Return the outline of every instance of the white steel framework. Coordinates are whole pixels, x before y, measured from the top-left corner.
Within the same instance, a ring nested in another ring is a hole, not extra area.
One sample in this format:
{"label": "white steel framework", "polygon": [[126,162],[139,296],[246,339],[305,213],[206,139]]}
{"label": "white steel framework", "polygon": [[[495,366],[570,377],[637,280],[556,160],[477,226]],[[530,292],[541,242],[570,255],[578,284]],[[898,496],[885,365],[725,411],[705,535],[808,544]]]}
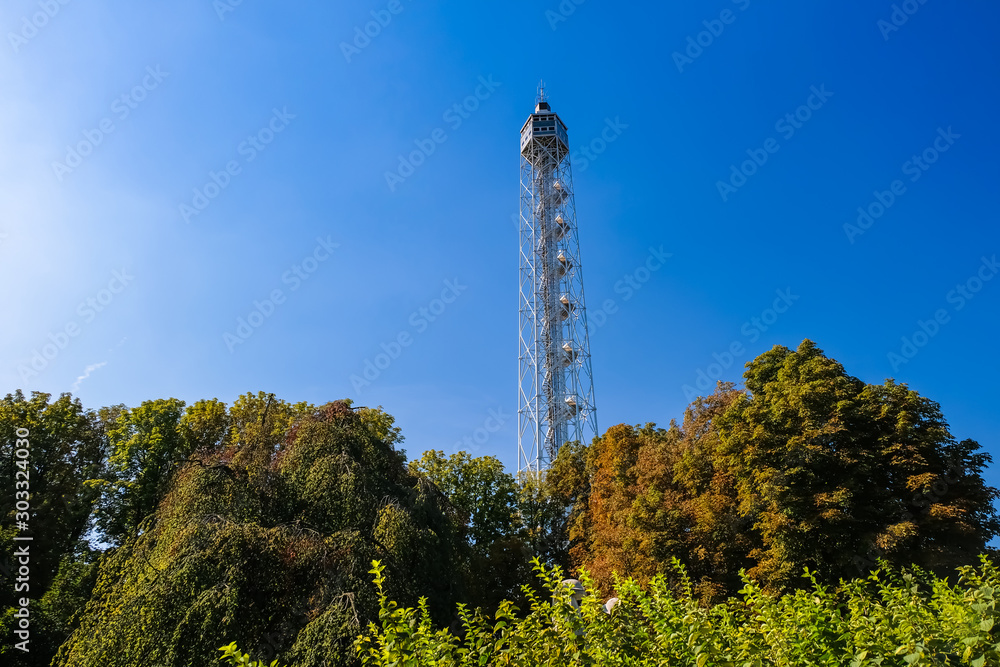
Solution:
{"label": "white steel framework", "polygon": [[544,474],[561,446],[569,440],[589,444],[597,430],[590,352],[567,127],[547,102],[541,87],[535,109],[521,129],[519,359],[518,476]]}

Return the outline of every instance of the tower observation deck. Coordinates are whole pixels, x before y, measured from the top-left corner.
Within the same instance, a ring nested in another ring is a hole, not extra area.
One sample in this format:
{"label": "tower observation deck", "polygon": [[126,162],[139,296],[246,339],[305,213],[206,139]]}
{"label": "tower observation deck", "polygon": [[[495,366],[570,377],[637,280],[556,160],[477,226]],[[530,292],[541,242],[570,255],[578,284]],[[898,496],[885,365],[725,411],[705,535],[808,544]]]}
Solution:
{"label": "tower observation deck", "polygon": [[561,446],[569,440],[589,444],[597,429],[589,341],[567,127],[550,106],[541,86],[534,111],[521,129],[519,320],[519,405],[518,420],[519,476],[544,474]]}

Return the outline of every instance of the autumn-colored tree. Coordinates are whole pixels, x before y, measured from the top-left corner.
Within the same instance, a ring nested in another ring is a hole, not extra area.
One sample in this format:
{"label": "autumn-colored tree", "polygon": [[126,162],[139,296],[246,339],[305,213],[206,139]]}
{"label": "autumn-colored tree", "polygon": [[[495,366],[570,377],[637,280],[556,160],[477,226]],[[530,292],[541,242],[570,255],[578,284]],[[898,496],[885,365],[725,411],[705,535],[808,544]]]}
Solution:
{"label": "autumn-colored tree", "polygon": [[736,592],[742,586],[739,570],[752,564],[747,557],[756,539],[751,522],[740,516],[732,472],[719,453],[722,443],[716,423],[741,393],[730,384],[720,383],[713,395],[697,399],[687,408],[681,427],[674,423],[659,438],[650,438],[639,451],[635,519],[645,534],[641,551],[656,565],[655,572],[672,578],[671,560],[675,558],[683,563],[693,580],[695,593],[706,603],[720,600]]}
{"label": "autumn-colored tree", "polygon": [[1000,534],[1000,520],[993,505],[1000,492],[986,485],[981,474],[991,459],[974,440],[955,442],[937,404],[888,379],[883,385],[865,385],[807,340],[795,351],[776,346],[747,365],[745,391],[721,383],[713,395],[695,400],[686,412],[683,424],[661,429],[653,425],[612,427],[590,447],[564,447],[548,475],[550,492],[564,501],[571,565],[588,569],[600,587],[608,589],[614,572],[644,581],[659,573],[670,575],[670,559],[679,558],[693,578],[696,592],[707,603],[735,593],[740,586],[739,573],[742,568],[773,592],[801,585],[804,566],[834,580],[866,574],[880,557],[899,567],[915,564],[945,576],[959,566],[972,564],[994,535]]}
{"label": "autumn-colored tree", "polygon": [[651,426],[645,430],[624,425],[611,427],[593,443],[589,463],[591,480],[588,507],[590,533],[587,540],[587,558],[584,564],[601,588],[610,591],[611,575],[615,572],[638,578],[648,578],[656,567],[640,550],[646,533],[634,520],[634,504],[638,489],[638,472],[637,465],[641,446],[651,438],[663,437],[661,433]]}
{"label": "autumn-colored tree", "polygon": [[535,552],[543,563],[567,569],[586,561],[589,538],[591,533],[588,501],[590,496],[590,464],[588,457],[592,448],[576,441],[567,443],[561,447],[543,479],[531,477],[522,480],[522,513],[531,519],[529,523],[532,530],[531,543]]}
{"label": "autumn-colored tree", "polygon": [[560,497],[569,499],[574,485],[584,491],[574,500],[569,530],[572,565],[587,569],[603,589],[611,590],[613,572],[646,581],[658,574],[673,577],[672,558],[680,559],[694,579],[696,593],[708,602],[732,593],[740,586],[739,569],[749,564],[746,558],[753,535],[747,522],[738,515],[735,490],[730,472],[718,454],[721,443],[715,423],[739,394],[731,385],[721,385],[713,396],[696,400],[686,412],[683,424],[661,429],[652,424],[632,427],[625,425],[613,426],[586,451],[564,447],[549,475],[551,487],[559,489]]}

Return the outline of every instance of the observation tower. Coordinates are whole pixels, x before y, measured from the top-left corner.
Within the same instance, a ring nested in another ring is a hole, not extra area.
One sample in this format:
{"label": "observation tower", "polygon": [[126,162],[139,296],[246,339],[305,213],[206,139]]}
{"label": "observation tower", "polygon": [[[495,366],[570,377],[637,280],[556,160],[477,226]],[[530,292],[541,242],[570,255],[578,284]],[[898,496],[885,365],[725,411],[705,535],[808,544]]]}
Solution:
{"label": "observation tower", "polygon": [[597,433],[596,414],[580,252],[567,126],[552,110],[541,84],[534,110],[521,129],[519,320],[519,398],[518,419],[519,477],[543,475],[563,444],[570,440],[588,444]]}

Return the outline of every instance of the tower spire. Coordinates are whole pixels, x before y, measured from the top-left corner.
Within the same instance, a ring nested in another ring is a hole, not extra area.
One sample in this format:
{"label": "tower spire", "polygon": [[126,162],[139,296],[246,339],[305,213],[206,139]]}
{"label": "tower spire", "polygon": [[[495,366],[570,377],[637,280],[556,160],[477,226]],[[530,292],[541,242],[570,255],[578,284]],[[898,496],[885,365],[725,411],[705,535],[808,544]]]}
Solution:
{"label": "tower spire", "polygon": [[546,97],[544,80],[540,80],[536,97],[536,107],[535,109],[536,113],[543,111],[552,111]]}

